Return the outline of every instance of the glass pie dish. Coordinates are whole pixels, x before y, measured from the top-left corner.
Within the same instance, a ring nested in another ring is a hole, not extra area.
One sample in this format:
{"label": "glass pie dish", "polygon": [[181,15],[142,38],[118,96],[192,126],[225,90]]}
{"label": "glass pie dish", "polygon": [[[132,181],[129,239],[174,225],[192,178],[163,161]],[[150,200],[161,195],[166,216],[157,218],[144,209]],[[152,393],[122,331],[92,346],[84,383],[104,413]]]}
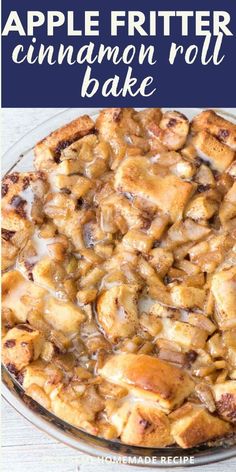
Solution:
{"label": "glass pie dish", "polygon": [[[2,391],[4,396],[9,403],[34,424],[59,440],[85,453],[97,456],[118,456],[120,455],[140,457],[172,457],[176,456],[180,457],[195,456],[195,465],[203,464],[225,459],[235,455],[235,448],[234,441],[225,441],[221,440],[211,445],[211,447],[203,445],[192,449],[184,450],[177,447],[169,447],[162,449],[145,448],[129,446],[116,442],[95,437],[76,428],[68,424],[43,408],[34,401],[25,395],[21,387],[8,373],[3,366],[3,386]],[[72,109],[64,112],[56,116],[43,124],[23,138],[5,154],[3,158],[4,170],[6,172],[31,170],[33,154],[32,149],[36,142],[51,131],[78,116],[86,112],[94,117],[97,110],[84,110]],[[186,114],[190,120],[200,110],[196,109],[181,109],[180,111]],[[158,461],[154,464],[161,465]],[[19,156],[17,160],[14,156]]]}

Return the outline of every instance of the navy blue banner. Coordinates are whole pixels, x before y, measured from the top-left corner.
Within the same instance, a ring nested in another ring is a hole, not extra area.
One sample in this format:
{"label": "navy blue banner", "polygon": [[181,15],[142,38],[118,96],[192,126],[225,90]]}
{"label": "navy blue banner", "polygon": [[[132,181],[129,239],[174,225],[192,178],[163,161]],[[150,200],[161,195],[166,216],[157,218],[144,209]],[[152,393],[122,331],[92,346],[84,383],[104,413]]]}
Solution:
{"label": "navy blue banner", "polygon": [[87,0],[33,0],[2,0],[2,107],[107,107],[114,106],[219,107],[236,107],[235,82],[236,30],[236,0],[151,0],[143,1],[121,0],[117,1]]}

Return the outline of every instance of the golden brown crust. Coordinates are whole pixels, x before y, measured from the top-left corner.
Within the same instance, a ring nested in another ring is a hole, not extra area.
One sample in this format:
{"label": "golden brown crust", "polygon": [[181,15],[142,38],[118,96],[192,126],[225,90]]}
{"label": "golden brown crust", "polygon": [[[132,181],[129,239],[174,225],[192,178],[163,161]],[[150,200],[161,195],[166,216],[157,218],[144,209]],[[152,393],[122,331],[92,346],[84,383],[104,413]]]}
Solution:
{"label": "golden brown crust", "polygon": [[125,132],[127,136],[130,133],[137,136],[141,134],[141,128],[139,124],[136,119],[137,114],[134,109],[130,108],[109,108],[101,111],[96,121],[96,128],[101,136],[108,141],[113,138],[118,137],[123,140],[125,139]]}
{"label": "golden brown crust", "polygon": [[[224,436],[232,432],[232,427],[226,422],[208,413],[204,408],[191,404],[189,410],[184,406],[182,411],[179,412],[180,417],[172,423],[171,432],[176,443],[183,448],[190,448],[202,443]],[[186,409],[186,415],[184,410],[184,409]]]}
{"label": "golden brown crust", "polygon": [[195,146],[201,158],[211,163],[212,167],[216,170],[220,172],[224,172],[231,164],[235,157],[235,151],[223,143],[204,130],[197,133],[193,140]]}
{"label": "golden brown crust", "polygon": [[178,150],[182,148],[186,142],[189,130],[189,124],[188,120],[185,115],[179,112],[175,111],[166,111],[163,115],[159,123],[155,122],[149,125],[149,130],[156,140],[160,142],[161,146],[165,146],[163,150],[165,149],[173,151]]}
{"label": "golden brown crust", "polygon": [[86,135],[91,134],[94,130],[94,122],[89,116],[85,115],[74,120],[68,124],[54,131],[47,137],[43,139],[43,140],[36,144],[35,149],[35,158],[34,162],[37,170],[42,170],[46,172],[56,166],[56,160],[60,155],[61,150],[70,145],[70,144]]}
{"label": "golden brown crust", "polygon": [[131,155],[136,155],[138,151],[141,155],[151,150],[167,150],[166,146],[150,133],[151,129],[158,126],[162,117],[162,111],[157,108],[146,109],[138,113],[134,109],[128,108],[109,108],[101,111],[96,121],[96,128],[103,139],[111,144],[112,156],[112,169],[116,169],[126,154]]}
{"label": "golden brown crust", "polygon": [[123,443],[137,446],[148,447],[165,447],[173,443],[173,439],[170,433],[170,423],[167,416],[154,404],[150,404],[147,402],[130,402],[126,401],[116,410],[112,413],[110,419],[112,423],[117,429]]}
{"label": "golden brown crust", "polygon": [[84,429],[91,434],[96,435],[98,434],[98,428],[91,422],[94,420],[94,416],[91,410],[85,408],[85,405],[78,400],[74,400],[70,402],[66,401],[60,394],[53,398],[51,404],[51,408],[54,414],[62,419],[68,423],[80,428]]}
{"label": "golden brown crust", "polygon": [[191,131],[194,133],[204,130],[208,131],[209,133],[213,135],[222,142],[236,151],[236,125],[222,117],[212,110],[205,110],[194,118],[191,124]]}
{"label": "golden brown crust", "polygon": [[146,199],[170,216],[172,221],[180,219],[187,203],[193,192],[195,187],[192,183],[183,181],[177,177],[168,173],[168,172],[163,175],[156,173],[155,172],[155,166],[150,163],[145,157],[138,157],[128,158],[119,166],[115,179],[115,186],[117,190],[124,193],[128,192]]}
{"label": "golden brown crust", "polygon": [[193,383],[188,375],[176,367],[172,366],[166,362],[146,355],[125,354],[122,354],[111,357],[100,371],[100,375],[112,382],[120,384],[125,386],[135,393],[139,397],[149,399],[158,402],[159,406],[165,411],[169,411],[182,403],[185,397],[187,397],[193,388]]}
{"label": "golden brown crust", "polygon": [[165,447],[175,442],[184,448],[224,437],[233,431],[235,416],[236,345],[235,296],[236,186],[235,177],[234,126],[208,110],[193,121],[191,135],[188,119],[179,112],[150,109],[139,112],[133,109],[112,108],[101,112],[95,125],[89,117],[82,117],[56,131],[35,146],[35,165],[40,171],[8,175],[3,181],[3,270],[2,312],[3,360],[11,374],[17,377],[27,395],[65,421],[94,435],[143,447]]}
{"label": "golden brown crust", "polygon": [[32,361],[37,359],[40,355],[43,343],[43,338],[40,332],[31,328],[28,325],[20,324],[8,331],[7,335],[3,338],[2,351],[3,361],[9,371],[15,374]]}

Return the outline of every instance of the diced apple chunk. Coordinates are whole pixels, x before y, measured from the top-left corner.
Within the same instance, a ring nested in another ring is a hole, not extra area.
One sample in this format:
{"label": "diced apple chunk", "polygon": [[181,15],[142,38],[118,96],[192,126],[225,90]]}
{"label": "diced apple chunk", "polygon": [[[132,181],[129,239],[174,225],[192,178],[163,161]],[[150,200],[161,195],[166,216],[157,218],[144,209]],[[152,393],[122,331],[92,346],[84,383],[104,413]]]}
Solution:
{"label": "diced apple chunk", "polygon": [[85,320],[85,316],[80,308],[73,304],[74,303],[60,301],[50,296],[46,301],[45,305],[45,309],[44,318],[54,329],[61,331],[66,334],[77,332],[79,331],[80,324]]}
{"label": "diced apple chunk", "polygon": [[163,248],[155,248],[150,251],[149,255],[149,259],[151,266],[155,268],[158,274],[159,274],[163,277],[165,276],[169,269],[172,265],[174,260],[172,252],[168,251]]}
{"label": "diced apple chunk", "polygon": [[43,306],[44,298],[46,291],[42,288],[27,280],[17,270],[13,270],[3,274],[2,279],[2,304],[3,308],[11,309],[14,317],[17,322],[23,323],[27,320],[27,316],[29,312],[32,308],[36,308],[41,310]]}
{"label": "diced apple chunk", "polygon": [[137,291],[137,287],[135,286],[122,284],[104,292],[99,296],[97,304],[98,320],[108,336],[112,339],[127,337],[132,336],[135,332],[138,326],[137,307],[136,297]]}
{"label": "diced apple chunk", "polygon": [[176,320],[171,319],[167,318],[163,320],[163,331],[160,332],[157,337],[163,337],[171,341],[173,341],[189,349],[193,348],[204,349],[205,345],[208,335],[207,331],[201,328],[192,325],[188,323]]}
{"label": "diced apple chunk", "polygon": [[35,283],[44,287],[47,289],[56,290],[58,289],[58,285],[63,279],[65,275],[65,271],[62,266],[62,265],[50,259],[45,257],[45,258],[40,260],[33,268],[33,277]]}
{"label": "diced apple chunk", "polygon": [[204,289],[194,288],[196,287],[182,286],[176,286],[172,288],[171,293],[171,297],[174,305],[179,308],[195,308],[193,307],[203,308],[206,296],[206,293]]}
{"label": "diced apple chunk", "polygon": [[151,249],[153,242],[153,238],[138,230],[129,230],[123,238],[123,242],[122,242],[126,249],[131,249],[146,253]]}
{"label": "diced apple chunk", "polygon": [[213,216],[216,211],[218,207],[218,204],[214,201],[207,197],[207,195],[200,195],[190,201],[189,205],[187,207],[185,212],[186,216],[195,220],[204,219],[208,220],[209,219]]}
{"label": "diced apple chunk", "polygon": [[216,303],[217,310],[215,312],[217,321],[219,325],[222,330],[229,329],[236,327],[236,266],[229,269],[217,272],[213,276],[211,289],[215,299]]}

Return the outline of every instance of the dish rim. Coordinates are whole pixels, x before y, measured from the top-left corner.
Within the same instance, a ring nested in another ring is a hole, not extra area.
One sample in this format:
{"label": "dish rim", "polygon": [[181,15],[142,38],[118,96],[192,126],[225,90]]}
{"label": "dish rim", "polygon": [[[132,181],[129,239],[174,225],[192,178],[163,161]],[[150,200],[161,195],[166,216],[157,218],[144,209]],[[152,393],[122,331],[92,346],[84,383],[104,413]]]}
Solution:
{"label": "dish rim", "polygon": [[[159,457],[159,461],[154,463],[125,463],[129,465],[145,467],[165,467],[168,465],[160,462],[160,457],[179,457],[194,456],[194,464],[172,463],[167,467],[195,466],[208,464],[225,460],[236,456],[236,443],[228,446],[222,444],[214,446],[204,445],[190,449],[182,449],[178,447],[167,447],[163,449],[143,448],[135,446],[130,446],[117,442],[111,441],[91,435],[67,423],[46,410],[25,394],[22,388],[2,364],[2,381],[1,390],[3,398],[9,404],[22,416],[39,429],[60,442],[90,456],[102,458],[121,458],[125,456],[138,457]],[[57,128],[67,123],[76,117],[84,114],[88,114],[94,118],[99,112],[99,108],[67,108],[44,121],[25,134],[10,147],[2,156],[3,168],[3,175],[5,175],[14,170],[14,169],[34,147],[35,143]],[[227,118],[236,121],[236,116],[223,109],[213,109]],[[198,113],[205,108],[184,107],[186,108],[178,108],[183,112],[187,110]]]}

